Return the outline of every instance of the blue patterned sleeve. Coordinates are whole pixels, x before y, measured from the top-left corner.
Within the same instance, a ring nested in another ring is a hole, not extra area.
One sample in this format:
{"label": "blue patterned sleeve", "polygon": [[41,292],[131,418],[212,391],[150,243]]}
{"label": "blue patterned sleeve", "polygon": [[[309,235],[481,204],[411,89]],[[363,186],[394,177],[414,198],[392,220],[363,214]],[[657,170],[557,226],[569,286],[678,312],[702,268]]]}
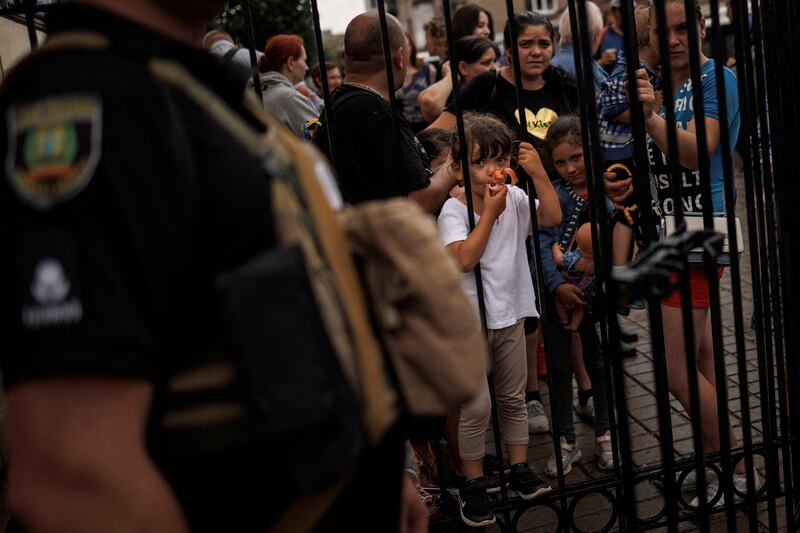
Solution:
{"label": "blue patterned sleeve", "polygon": [[606,81],[601,84],[601,88],[599,100],[599,112],[601,117],[606,120],[612,121],[629,107],[624,81],[625,77],[625,64],[618,64],[609,76]]}

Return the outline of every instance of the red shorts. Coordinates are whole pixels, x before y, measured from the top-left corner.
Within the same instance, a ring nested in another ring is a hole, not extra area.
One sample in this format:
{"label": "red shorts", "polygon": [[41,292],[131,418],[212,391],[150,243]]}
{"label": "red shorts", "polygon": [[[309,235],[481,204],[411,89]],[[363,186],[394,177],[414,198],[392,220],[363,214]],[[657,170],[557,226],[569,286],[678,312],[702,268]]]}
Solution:
{"label": "red shorts", "polygon": [[[689,277],[689,287],[691,298],[691,309],[708,309],[710,306],[710,301],[708,281],[705,275],[703,266],[690,266],[688,271]],[[662,300],[662,304],[671,307],[682,307],[682,300],[680,292],[680,288],[676,288],[670,295]],[[679,280],[678,274],[670,273],[670,282],[677,284]],[[722,276],[724,272],[724,267],[717,267],[717,273],[718,281]]]}

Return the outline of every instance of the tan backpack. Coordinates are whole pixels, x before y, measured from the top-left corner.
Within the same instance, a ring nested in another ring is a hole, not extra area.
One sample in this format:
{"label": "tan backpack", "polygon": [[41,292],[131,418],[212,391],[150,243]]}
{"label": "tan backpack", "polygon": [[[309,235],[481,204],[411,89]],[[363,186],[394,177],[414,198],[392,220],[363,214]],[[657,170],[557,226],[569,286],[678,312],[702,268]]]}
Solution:
{"label": "tan backpack", "polygon": [[425,213],[413,202],[404,197],[389,200],[369,202],[345,210],[340,217],[353,252],[361,268],[379,333],[387,348],[407,407],[414,415],[441,415],[454,406],[459,405],[474,395],[486,378],[488,361],[487,345],[472,304],[463,291],[455,262],[438,239],[437,227],[430,216]]}

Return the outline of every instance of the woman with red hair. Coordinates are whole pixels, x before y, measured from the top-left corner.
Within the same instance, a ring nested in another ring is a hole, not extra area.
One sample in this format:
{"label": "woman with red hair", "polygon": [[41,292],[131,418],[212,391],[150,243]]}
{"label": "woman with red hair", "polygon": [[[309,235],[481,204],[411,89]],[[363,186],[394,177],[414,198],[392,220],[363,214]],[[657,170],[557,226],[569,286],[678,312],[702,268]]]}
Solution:
{"label": "woman with red hair", "polygon": [[259,62],[260,78],[265,110],[279,120],[297,136],[303,139],[303,127],[308,121],[317,117],[317,112],[310,100],[296,90],[296,85],[303,81],[308,70],[307,57],[302,38],[296,35],[278,35],[269,39],[264,50],[264,54]]}

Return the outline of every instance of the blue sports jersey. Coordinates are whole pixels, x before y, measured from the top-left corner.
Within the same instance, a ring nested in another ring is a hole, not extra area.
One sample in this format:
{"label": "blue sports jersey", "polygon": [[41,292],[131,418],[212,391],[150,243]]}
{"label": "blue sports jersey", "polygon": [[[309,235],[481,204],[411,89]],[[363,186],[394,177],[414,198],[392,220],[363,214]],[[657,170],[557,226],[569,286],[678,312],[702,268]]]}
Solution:
{"label": "blue sports jersey", "polygon": [[[651,171],[657,181],[659,201],[664,214],[673,214],[675,210],[670,194],[670,173],[666,158],[651,139],[648,144],[648,148]],[[737,84],[735,76],[728,68],[724,68],[725,78],[725,91],[727,102],[727,117],[729,136],[729,149],[733,150],[737,141],[741,120]],[[684,211],[693,212],[703,212],[702,192],[699,170],[681,168],[682,176],[682,198]],[[709,60],[700,67],[703,93],[703,107],[706,118],[719,119],[720,116],[714,67],[714,60]],[[714,212],[724,212],[724,176],[722,162],[722,148],[720,143],[714,151],[710,165],[712,201]],[[674,108],[678,128],[687,129],[689,122],[694,119],[692,83],[690,77],[674,95]],[[659,115],[665,117],[665,109],[662,105]]]}

